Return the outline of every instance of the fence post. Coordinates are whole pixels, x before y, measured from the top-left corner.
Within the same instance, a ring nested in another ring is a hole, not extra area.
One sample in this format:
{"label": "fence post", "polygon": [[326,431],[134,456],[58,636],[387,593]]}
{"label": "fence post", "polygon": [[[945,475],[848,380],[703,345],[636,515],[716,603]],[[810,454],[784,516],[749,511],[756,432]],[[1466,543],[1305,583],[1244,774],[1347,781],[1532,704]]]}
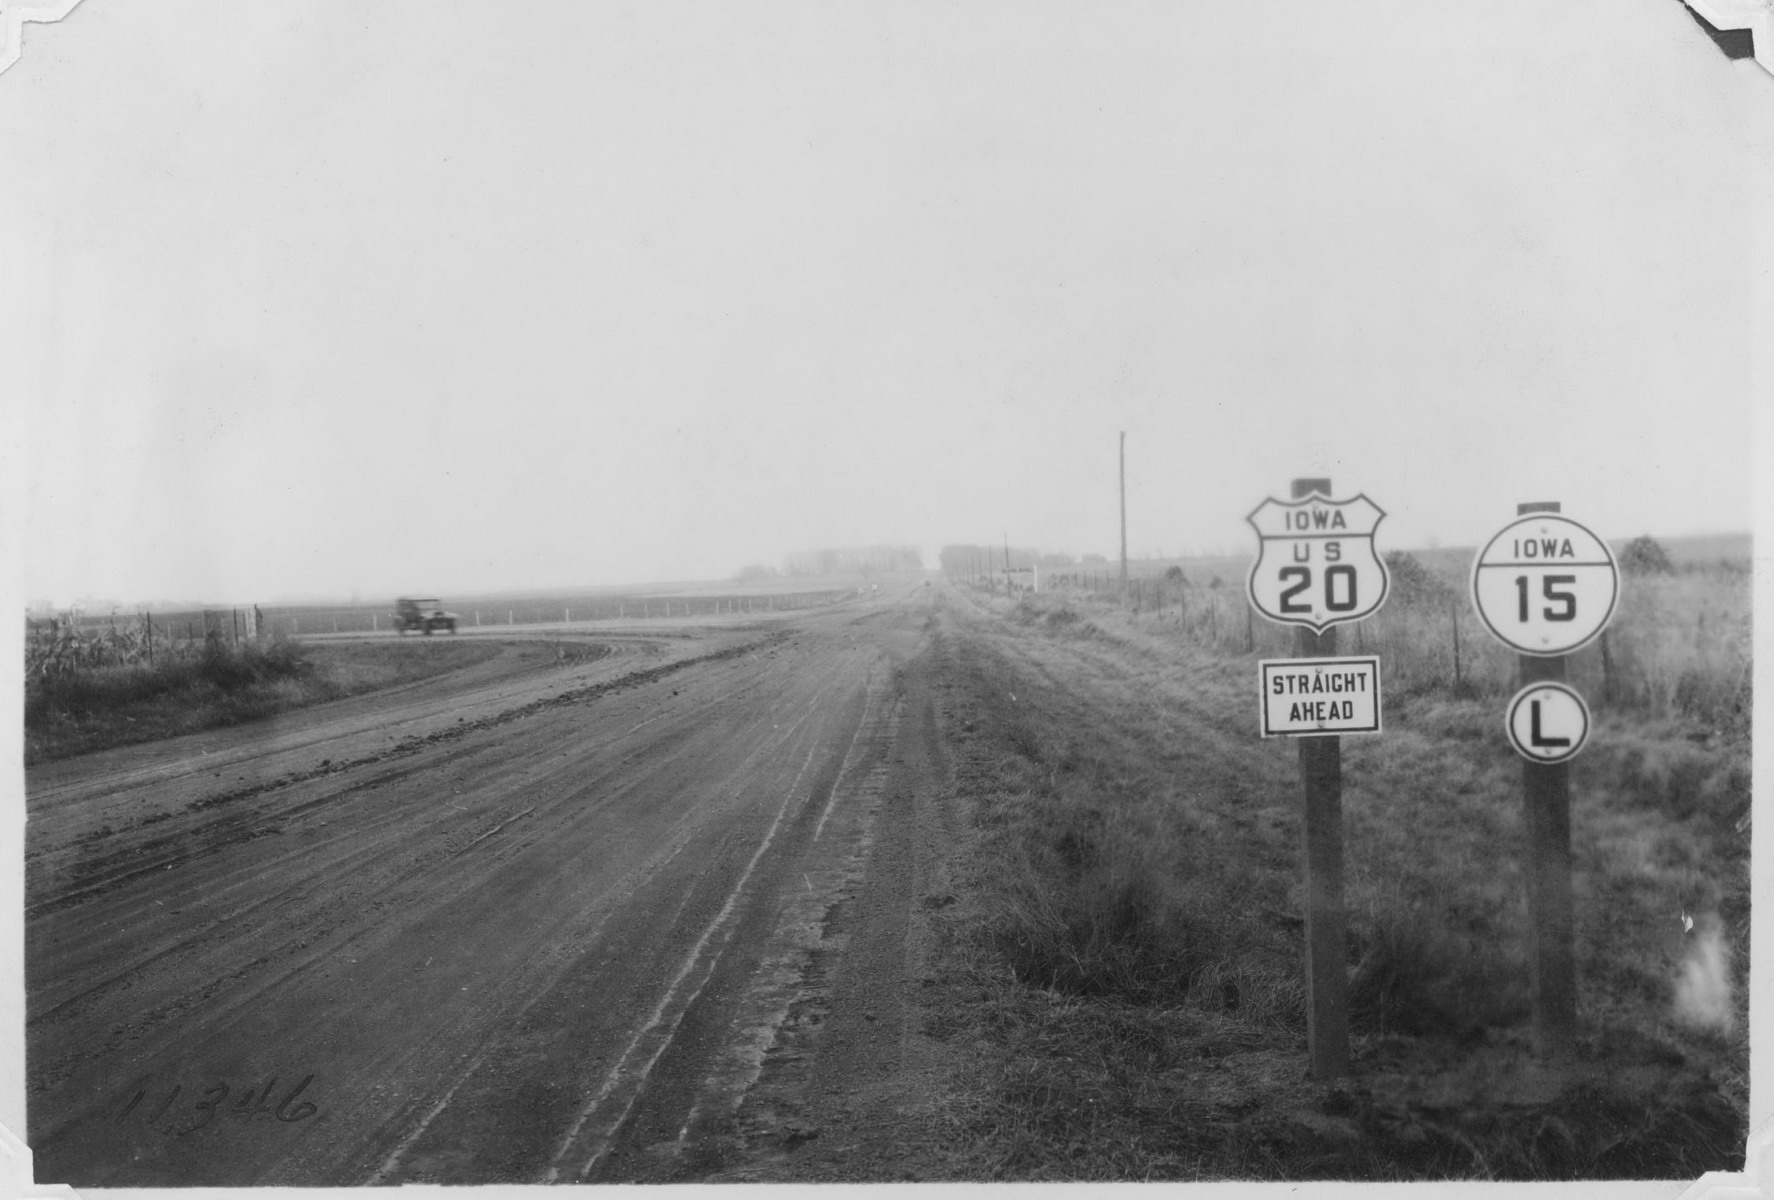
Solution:
{"label": "fence post", "polygon": [[151,617],[151,613],[144,612],[144,620],[146,632],[147,657],[149,665],[153,665],[153,631]]}
{"label": "fence post", "polygon": [[1451,617],[1453,648],[1455,689],[1457,695],[1463,691],[1462,674],[1461,649],[1459,631],[1459,622],[1460,602],[1456,598],[1451,605]]}
{"label": "fence post", "polygon": [[[1611,705],[1614,691],[1613,680],[1614,672],[1608,633],[1605,629],[1600,635],[1600,652],[1604,678],[1603,698],[1604,704]],[[1702,615],[1701,621],[1704,622],[1704,615]]]}

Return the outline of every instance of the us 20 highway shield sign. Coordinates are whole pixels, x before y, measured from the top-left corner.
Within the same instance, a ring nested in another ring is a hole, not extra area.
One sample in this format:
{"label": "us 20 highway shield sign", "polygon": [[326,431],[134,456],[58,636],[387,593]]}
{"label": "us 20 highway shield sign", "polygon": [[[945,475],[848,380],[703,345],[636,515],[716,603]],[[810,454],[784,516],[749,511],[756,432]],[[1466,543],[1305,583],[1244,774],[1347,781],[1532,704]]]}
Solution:
{"label": "us 20 highway shield sign", "polygon": [[1389,588],[1388,572],[1374,549],[1374,530],[1386,514],[1363,494],[1340,502],[1317,494],[1290,503],[1269,498],[1247,517],[1259,536],[1259,553],[1246,581],[1250,602],[1257,611],[1274,622],[1308,626],[1318,633],[1333,625],[1364,619],[1380,608]]}

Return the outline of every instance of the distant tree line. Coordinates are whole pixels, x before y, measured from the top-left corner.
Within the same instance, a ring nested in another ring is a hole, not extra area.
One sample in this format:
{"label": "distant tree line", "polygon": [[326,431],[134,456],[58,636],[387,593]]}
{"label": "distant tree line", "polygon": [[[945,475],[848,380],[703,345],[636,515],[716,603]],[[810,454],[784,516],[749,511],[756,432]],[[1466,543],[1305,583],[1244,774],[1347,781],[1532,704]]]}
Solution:
{"label": "distant tree line", "polygon": [[1649,535],[1643,535],[1629,542],[1619,556],[1619,565],[1627,574],[1646,575],[1664,575],[1673,573],[1674,567],[1664,547]]}
{"label": "distant tree line", "polygon": [[[1393,550],[1384,556],[1390,579],[1390,594],[1392,601],[1404,606],[1445,606],[1464,602],[1465,595],[1461,579],[1447,577],[1431,570],[1411,553]],[[1675,569],[1664,547],[1650,536],[1640,536],[1626,544],[1618,556],[1619,567],[1629,575],[1665,575],[1673,573]]]}
{"label": "distant tree line", "polygon": [[[1010,567],[1023,569],[1036,565],[1044,569],[1074,566],[1078,561],[1072,554],[1044,552],[1032,547],[1009,546],[1007,551],[1003,544],[950,544],[942,547],[939,553],[939,568],[951,576],[964,577],[1004,571],[1008,552]],[[1086,561],[1093,559],[1101,561],[1101,555],[1086,555]]]}
{"label": "distant tree line", "polygon": [[917,547],[877,545],[851,548],[826,548],[790,554],[785,558],[782,573],[791,576],[864,575],[923,570],[922,555]]}

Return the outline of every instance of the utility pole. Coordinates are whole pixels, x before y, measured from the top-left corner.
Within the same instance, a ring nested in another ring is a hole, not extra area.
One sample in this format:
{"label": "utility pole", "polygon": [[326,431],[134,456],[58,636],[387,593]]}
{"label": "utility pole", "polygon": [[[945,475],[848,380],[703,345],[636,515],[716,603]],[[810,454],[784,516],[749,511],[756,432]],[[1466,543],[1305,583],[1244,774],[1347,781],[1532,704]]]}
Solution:
{"label": "utility pole", "polygon": [[1125,593],[1128,579],[1127,568],[1126,504],[1125,493],[1125,430],[1120,435],[1120,590]]}

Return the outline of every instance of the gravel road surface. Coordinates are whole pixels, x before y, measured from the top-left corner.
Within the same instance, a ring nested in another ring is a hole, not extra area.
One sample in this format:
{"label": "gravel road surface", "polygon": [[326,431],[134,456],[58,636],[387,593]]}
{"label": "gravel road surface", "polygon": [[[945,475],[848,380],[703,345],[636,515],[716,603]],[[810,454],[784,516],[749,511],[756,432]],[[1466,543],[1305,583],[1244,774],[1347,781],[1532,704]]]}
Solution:
{"label": "gravel road surface", "polygon": [[28,773],[27,890],[28,1108],[37,1179],[80,1186],[263,1185],[688,1180],[734,1174],[798,1136],[791,1112],[836,1107],[875,1131],[918,1065],[902,1002],[919,957],[917,910],[941,864],[944,758],[932,712],[930,588],[904,586],[779,620],[670,631],[651,628],[501,640],[500,655],[452,674],[242,727],[47,764]]}

